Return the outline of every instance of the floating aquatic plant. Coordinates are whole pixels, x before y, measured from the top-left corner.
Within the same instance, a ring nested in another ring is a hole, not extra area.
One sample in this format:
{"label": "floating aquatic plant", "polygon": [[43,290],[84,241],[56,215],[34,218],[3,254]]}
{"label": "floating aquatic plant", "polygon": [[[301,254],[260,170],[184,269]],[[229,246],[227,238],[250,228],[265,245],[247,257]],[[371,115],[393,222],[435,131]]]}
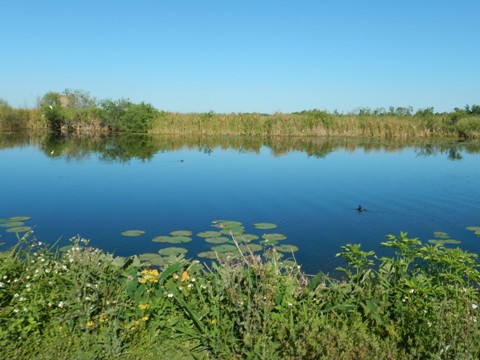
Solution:
{"label": "floating aquatic plant", "polygon": [[427,242],[436,245],[453,244],[460,244],[461,242],[461,241],[453,239],[431,239]]}
{"label": "floating aquatic plant", "polygon": [[11,227],[6,230],[7,232],[14,233],[28,232],[28,231],[32,230],[31,227],[27,226],[21,226],[17,227]]}
{"label": "floating aquatic plant", "polygon": [[192,231],[186,230],[176,230],[178,231],[174,231],[170,232],[170,235],[175,236],[183,236],[188,237],[192,235]]}
{"label": "floating aquatic plant", "polygon": [[272,241],[273,240],[278,241],[283,240],[287,238],[284,234],[274,233],[270,233],[272,234],[266,234],[262,235],[262,238],[266,240]]}
{"label": "floating aquatic plant", "polygon": [[138,255],[138,257],[141,261],[145,261],[149,263],[154,266],[164,266],[166,263],[166,258],[161,256],[161,255],[154,253],[146,253]]}
{"label": "floating aquatic plant", "polygon": [[18,216],[14,217],[10,217],[6,219],[7,221],[14,222],[21,222],[26,221],[31,219],[31,217],[27,216]]}
{"label": "floating aquatic plant", "polygon": [[435,231],[434,233],[433,231],[434,237],[442,239],[448,239],[449,237],[449,235],[447,233],[439,231]]}
{"label": "floating aquatic plant", "polygon": [[185,236],[158,236],[152,239],[153,242],[169,243],[173,244],[186,243],[191,241],[193,240],[189,237]]}
{"label": "floating aquatic plant", "polygon": [[235,245],[227,244],[221,244],[223,245],[214,246],[210,249],[213,251],[221,253],[234,252],[238,252],[238,250],[236,246]]}
{"label": "floating aquatic plant", "polygon": [[179,247],[169,247],[160,250],[157,252],[161,255],[168,256],[176,256],[187,253],[188,251],[187,249]]}
{"label": "floating aquatic plant", "polygon": [[237,242],[244,242],[249,243],[249,242],[257,240],[259,238],[257,235],[249,234],[241,234],[234,236],[234,237]]}
{"label": "floating aquatic plant", "polygon": [[8,221],[1,224],[0,225],[0,226],[5,227],[16,227],[23,226],[24,224],[24,222],[16,221]]}
{"label": "floating aquatic plant", "polygon": [[135,237],[140,236],[146,233],[145,231],[141,230],[128,230],[123,232],[122,231],[121,235],[127,237]]}
{"label": "floating aquatic plant", "polygon": [[263,222],[264,223],[257,223],[253,224],[254,228],[264,230],[273,229],[279,227],[275,224],[271,223],[267,223]]}
{"label": "floating aquatic plant", "polygon": [[212,224],[216,227],[224,229],[229,229],[237,227],[241,227],[243,226],[242,223],[236,221],[226,220],[217,220],[212,222]]}
{"label": "floating aquatic plant", "polygon": [[221,233],[227,235],[239,235],[244,233],[245,232],[245,228],[242,226],[237,226],[235,227],[231,227],[222,229],[220,232]]}
{"label": "floating aquatic plant", "polygon": [[219,231],[205,231],[197,234],[197,236],[203,238],[218,237],[222,235]]}
{"label": "floating aquatic plant", "polygon": [[467,227],[466,229],[474,232],[475,234],[476,235],[480,237],[480,227],[475,227],[477,226],[473,227],[473,226],[471,227]]}
{"label": "floating aquatic plant", "polygon": [[209,237],[205,238],[205,242],[213,244],[221,244],[230,242],[230,239],[226,237],[223,237],[220,236],[216,237]]}
{"label": "floating aquatic plant", "polygon": [[289,253],[295,252],[299,250],[298,246],[290,245],[284,244],[286,245],[281,245],[275,246],[276,251],[280,252]]}

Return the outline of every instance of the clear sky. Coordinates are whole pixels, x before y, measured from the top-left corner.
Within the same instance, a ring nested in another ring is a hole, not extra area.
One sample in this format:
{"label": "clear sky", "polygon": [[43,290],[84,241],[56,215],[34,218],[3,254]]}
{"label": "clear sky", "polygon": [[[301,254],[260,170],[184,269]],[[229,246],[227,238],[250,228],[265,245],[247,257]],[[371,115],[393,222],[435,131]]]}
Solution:
{"label": "clear sky", "polygon": [[162,110],[180,112],[291,112],[314,108],[331,111],[349,112],[360,107],[412,106],[416,109],[433,106],[437,111],[449,111],[467,104],[480,104],[480,0],[171,0],[0,0],[0,29],[2,48],[0,55],[0,97],[15,107],[34,107],[37,98],[49,91],[62,91],[67,88],[86,91],[98,99],[127,98],[134,102],[145,101]]}

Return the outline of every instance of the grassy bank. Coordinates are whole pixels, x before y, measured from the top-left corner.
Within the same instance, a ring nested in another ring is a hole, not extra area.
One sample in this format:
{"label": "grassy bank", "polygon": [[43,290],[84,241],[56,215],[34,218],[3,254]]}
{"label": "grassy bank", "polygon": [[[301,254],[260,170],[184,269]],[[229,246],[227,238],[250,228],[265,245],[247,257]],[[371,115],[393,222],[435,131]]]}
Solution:
{"label": "grassy bank", "polygon": [[171,135],[220,136],[259,136],[263,137],[290,136],[300,137],[331,136],[372,137],[387,139],[449,138],[480,139],[480,105],[466,106],[462,109],[456,108],[451,112],[437,113],[432,108],[420,109],[413,113],[413,108],[363,109],[347,114],[314,110],[303,111],[294,113],[280,113],[270,114],[248,113],[217,114],[213,112],[205,113],[176,113],[160,111],[149,104],[142,103],[136,104],[124,99],[97,101],[84,92],[67,90],[63,93],[48,92],[40,101],[37,109],[14,109],[0,99],[0,131],[43,130],[47,129],[58,133],[76,133],[99,134],[115,132],[146,133]]}
{"label": "grassy bank", "polygon": [[[160,269],[133,257],[128,259],[116,257],[89,246],[87,240],[76,237],[69,248],[56,252],[27,233],[13,248],[1,254],[0,271],[0,345],[5,358],[70,359],[118,358],[122,359],[193,358],[249,358],[272,359],[298,358],[385,359],[446,358],[476,358],[480,357],[479,291],[480,273],[476,256],[458,249],[448,248],[441,241],[435,245],[426,245],[403,234],[388,237],[383,245],[393,251],[390,257],[379,258],[372,252],[363,251],[359,245],[348,244],[342,247],[339,255],[346,260],[343,281],[332,279],[320,273],[313,277],[303,274],[300,267],[290,260],[280,261],[274,252],[267,250],[261,257],[248,253],[216,262],[209,266],[172,256]],[[480,228],[470,228],[479,234]]]}

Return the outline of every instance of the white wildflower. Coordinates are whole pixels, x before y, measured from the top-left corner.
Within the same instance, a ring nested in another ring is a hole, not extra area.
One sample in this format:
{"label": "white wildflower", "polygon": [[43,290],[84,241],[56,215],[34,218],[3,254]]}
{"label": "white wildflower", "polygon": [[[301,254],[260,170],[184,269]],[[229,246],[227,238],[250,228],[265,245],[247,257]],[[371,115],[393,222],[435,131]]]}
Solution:
{"label": "white wildflower", "polygon": [[477,309],[478,307],[478,305],[474,303],[472,303],[472,309]]}
{"label": "white wildflower", "polygon": [[59,308],[63,308],[65,305],[66,304],[62,301],[60,301],[58,305]]}
{"label": "white wildflower", "polygon": [[167,296],[169,298],[173,298],[174,294],[173,296],[173,293],[168,293]]}
{"label": "white wildflower", "polygon": [[411,294],[412,294],[416,291],[414,289],[410,289],[409,292]]}

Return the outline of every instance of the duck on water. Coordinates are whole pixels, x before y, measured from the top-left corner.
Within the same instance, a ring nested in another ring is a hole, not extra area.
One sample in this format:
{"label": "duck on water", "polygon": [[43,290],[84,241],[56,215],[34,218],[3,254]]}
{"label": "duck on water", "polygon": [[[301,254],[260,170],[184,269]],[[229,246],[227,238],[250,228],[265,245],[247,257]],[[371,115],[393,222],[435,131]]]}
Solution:
{"label": "duck on water", "polygon": [[360,213],[364,212],[367,210],[364,208],[360,205],[359,204],[358,208],[355,209]]}

